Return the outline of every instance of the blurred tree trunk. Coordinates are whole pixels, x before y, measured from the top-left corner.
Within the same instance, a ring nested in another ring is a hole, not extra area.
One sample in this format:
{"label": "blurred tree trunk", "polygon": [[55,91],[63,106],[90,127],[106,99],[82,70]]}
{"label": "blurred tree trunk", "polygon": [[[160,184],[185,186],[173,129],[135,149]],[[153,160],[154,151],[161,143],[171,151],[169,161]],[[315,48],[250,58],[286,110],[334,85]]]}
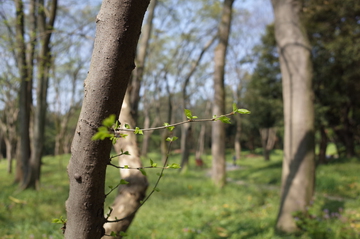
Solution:
{"label": "blurred tree trunk", "polygon": [[[162,159],[162,163],[165,163],[167,157],[168,151],[168,142],[165,140],[170,136],[170,132],[167,130],[163,130],[162,134],[161,135],[161,149]],[[167,104],[168,102],[167,121],[170,125],[171,124],[172,118],[173,105],[172,102],[172,92],[171,94],[169,83],[167,79],[167,72],[164,77],[165,78],[167,94],[168,94],[168,99]]]}
{"label": "blurred tree trunk", "polygon": [[264,158],[267,161],[271,160],[270,159],[270,152],[274,147],[276,140],[276,128],[274,127],[270,127],[272,128],[263,128],[259,129],[260,132],[262,145]]}
{"label": "blurred tree trunk", "polygon": [[89,73],[85,81],[85,93],[81,111],[71,149],[72,155],[68,167],[68,172],[70,183],[69,197],[66,203],[67,219],[65,234],[65,239],[86,239],[101,238],[105,233],[104,225],[107,221],[104,217],[105,185],[105,176],[112,144],[110,140],[90,140],[104,119],[115,113],[118,118],[121,106],[132,71],[135,67],[134,63],[137,43],[141,30],[141,26],[149,1],[139,0],[120,1],[116,0],[109,0],[102,3],[100,11],[96,18],[97,26],[94,46]]}
{"label": "blurred tree trunk", "polygon": [[[20,137],[19,154],[17,158],[17,171],[15,177],[15,182],[23,183],[24,178],[26,178],[30,155],[31,148],[30,147],[30,135],[29,131],[30,123],[30,115],[32,87],[32,75],[29,74],[29,69],[32,69],[33,63],[33,59],[27,61],[26,53],[25,34],[24,6],[22,0],[15,0],[16,12],[16,23],[15,27],[16,35],[16,63],[19,70],[20,81],[19,102],[19,135]],[[30,10],[29,14],[30,18],[33,16],[33,11]],[[31,6],[33,7],[33,1],[31,1]]]}
{"label": "blurred tree trunk", "polygon": [[[181,160],[181,166],[180,171],[186,171],[189,161],[190,152],[192,143],[191,141],[192,135],[192,128],[190,124],[184,124],[183,126],[182,124],[181,145],[181,151],[182,155]],[[215,41],[217,37],[216,34],[203,48],[200,53],[196,60],[193,62],[190,70],[187,74],[182,88],[183,102],[183,109],[188,109],[189,105],[190,105],[189,100],[189,96],[187,93],[187,87],[193,74],[194,74],[204,54],[211,46]],[[184,120],[186,120],[186,118],[184,115]]]}
{"label": "blurred tree trunk", "polygon": [[[214,63],[215,61],[214,80],[214,98],[213,115],[219,116],[225,114],[225,97],[224,80],[225,68],[226,54],[230,32],[231,21],[232,15],[232,7],[234,0],[225,0],[223,6],[221,21],[219,25],[218,34],[219,42],[215,50]],[[214,183],[219,187],[223,187],[226,181],[225,162],[225,127],[223,123],[219,121],[217,121],[212,124],[212,178]]]}
{"label": "blurred tree trunk", "polygon": [[305,211],[311,200],[314,192],[315,163],[314,154],[314,113],[312,83],[312,67],[310,58],[311,50],[307,37],[306,32],[300,19],[301,1],[293,0],[272,0],[275,18],[275,34],[280,57],[280,62],[283,84],[284,116],[285,129],[284,142],[284,154],[282,176],[282,183],[280,208],[277,220],[276,229],[280,232],[290,233],[296,231],[297,227],[292,215],[296,211]]}
{"label": "blurred tree trunk", "polygon": [[[120,169],[121,180],[122,179],[126,180],[129,184],[119,186],[118,194],[112,206],[113,210],[109,218],[111,220],[125,218],[124,220],[114,223],[106,223],[104,227],[108,236],[113,231],[117,233],[124,232],[127,230],[133,220],[138,209],[141,205],[140,201],[141,201],[145,198],[148,185],[147,178],[138,170]],[[119,157],[119,165],[123,166],[127,165],[132,168],[137,168],[142,167],[136,136],[134,133],[128,133],[128,137],[119,139],[114,146],[116,152],[120,153],[122,151],[128,151],[130,155],[124,155]],[[123,124],[129,124],[133,128],[135,127],[135,123],[132,117],[129,98],[129,94],[126,94],[122,106],[119,121]],[[104,236],[103,238],[112,238],[116,239],[121,237]]]}
{"label": "blurred tree trunk", "polygon": [[142,29],[142,31],[137,49],[136,65],[136,69],[133,71],[132,78],[129,90],[130,97],[131,113],[135,123],[137,123],[138,117],[138,107],[140,99],[140,91],[144,70],[148,47],[151,35],[154,15],[155,9],[157,4],[157,0],[151,0],[149,6],[147,13],[148,15],[145,23]]}
{"label": "blurred tree trunk", "polygon": [[[0,140],[3,139],[5,144],[6,150],[6,156],[8,164],[7,169],[7,171],[10,175],[12,172],[12,164],[13,160],[16,156],[18,137],[16,124],[18,119],[18,115],[19,111],[17,107],[16,100],[10,100],[5,103],[5,108],[4,108],[2,116],[0,118],[0,137],[1,135]],[[0,149],[0,157],[2,156],[1,151]],[[0,143],[1,145],[1,140]]]}
{"label": "blurred tree trunk", "polygon": [[[75,106],[76,84],[80,70],[84,67],[82,63],[76,66],[75,69],[69,69],[71,72],[71,79],[72,77],[71,85],[72,83],[69,107],[69,110],[61,117],[57,115],[54,121],[55,121],[56,129],[57,132],[55,138],[55,144],[54,155],[58,155],[66,153],[64,149],[66,142],[66,134],[68,129],[68,125],[71,117],[74,114],[77,107],[75,107]],[[56,91],[57,96],[59,95],[59,91],[57,88]],[[58,96],[57,99],[59,98]]]}
{"label": "blurred tree trunk", "polygon": [[200,127],[201,127],[200,130],[198,140],[198,146],[195,155],[195,159],[201,159],[203,154],[204,154],[205,146],[205,139],[206,127],[206,123],[202,123]]}
{"label": "blurred tree trunk", "polygon": [[238,114],[236,115],[235,116],[236,131],[235,135],[234,142],[235,160],[237,160],[241,159],[241,133],[242,129],[241,124],[241,118],[239,114]]}
{"label": "blurred tree trunk", "polygon": [[40,175],[41,161],[43,150],[45,130],[47,106],[47,94],[49,77],[49,73],[51,66],[53,60],[51,54],[50,42],[53,31],[57,9],[57,0],[52,0],[49,11],[46,7],[43,0],[39,0],[36,6],[38,13],[37,24],[38,22],[38,34],[41,47],[38,56],[36,95],[36,105],[34,113],[34,126],[32,146],[31,154],[28,171],[25,180],[22,185],[22,189],[32,188],[39,189],[40,185]]}
{"label": "blurred tree trunk", "polygon": [[328,143],[328,138],[326,133],[325,128],[322,124],[319,129],[320,133],[320,141],[319,150],[318,163],[321,164],[325,164],[327,162],[326,155],[326,151]]}

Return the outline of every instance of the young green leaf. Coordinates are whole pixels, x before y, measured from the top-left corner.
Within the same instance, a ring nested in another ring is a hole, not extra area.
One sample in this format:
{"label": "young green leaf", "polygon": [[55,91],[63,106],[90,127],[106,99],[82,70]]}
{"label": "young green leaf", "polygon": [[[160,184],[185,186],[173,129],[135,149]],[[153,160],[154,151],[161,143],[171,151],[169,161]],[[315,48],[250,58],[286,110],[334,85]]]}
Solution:
{"label": "young green leaf", "polygon": [[130,129],[130,125],[129,124],[125,124],[124,126],[126,129]]}
{"label": "young green leaf", "polygon": [[160,192],[160,189],[159,188],[155,188],[154,191],[159,192]]}
{"label": "young green leaf", "polygon": [[172,164],[167,166],[167,168],[178,169],[182,167],[178,164],[174,163],[173,163]]}
{"label": "young green leaf", "polygon": [[120,184],[124,185],[129,184],[129,182],[123,179],[121,179],[120,182]]}
{"label": "young green leaf", "polygon": [[122,155],[130,155],[129,151],[124,151],[126,152],[122,152]]}
{"label": "young green leaf", "polygon": [[143,135],[143,131],[140,129],[138,128],[140,127],[136,127],[134,133],[137,134]]}
{"label": "young green leaf", "polygon": [[142,168],[137,169],[145,176],[147,175],[145,170]]}
{"label": "young green leaf", "polygon": [[124,165],[124,169],[129,169],[129,166],[128,165]]}
{"label": "young green leaf", "polygon": [[193,116],[191,111],[187,109],[184,109],[184,112],[188,120],[190,120],[190,121],[199,117],[196,116]]}
{"label": "young green leaf", "polygon": [[104,126],[108,128],[112,127],[115,123],[115,114],[113,114],[108,117],[109,118],[104,119],[102,123],[103,125]]}
{"label": "young green leaf", "polygon": [[170,123],[164,123],[164,126],[168,126],[167,129],[170,131],[174,131],[172,130],[176,127],[173,126],[169,126],[169,124]]}
{"label": "young green leaf", "polygon": [[154,163],[152,159],[150,159],[150,166],[154,168],[157,167],[157,163]]}
{"label": "young green leaf", "polygon": [[237,109],[237,111],[235,112],[242,114],[250,114],[251,112],[249,110],[245,109]]}
{"label": "young green leaf", "polygon": [[223,115],[224,116],[221,116],[217,119],[224,123],[231,124],[230,120],[231,119],[227,117]]}
{"label": "young green leaf", "polygon": [[172,137],[168,137],[166,140],[166,141],[171,142],[172,142],[178,139],[178,137],[174,136]]}
{"label": "young green leaf", "polygon": [[234,113],[237,112],[238,109],[236,103],[233,103],[233,111]]}
{"label": "young green leaf", "polygon": [[119,120],[116,120],[114,128],[115,130],[120,128],[120,124]]}

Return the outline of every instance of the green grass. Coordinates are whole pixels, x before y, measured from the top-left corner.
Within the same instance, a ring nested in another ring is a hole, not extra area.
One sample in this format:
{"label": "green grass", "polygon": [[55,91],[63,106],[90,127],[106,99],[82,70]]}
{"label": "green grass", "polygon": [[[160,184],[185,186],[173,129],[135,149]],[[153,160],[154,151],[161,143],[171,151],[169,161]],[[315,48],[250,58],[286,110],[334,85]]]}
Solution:
{"label": "green grass", "polygon": [[[203,158],[208,168],[201,169],[194,166],[192,156],[189,169],[184,173],[179,174],[177,170],[167,170],[159,185],[160,192],[154,194],[150,200],[141,208],[128,232],[129,238],[142,239],[152,238],[156,239],[179,238],[183,239],[252,238],[264,239],[297,238],[360,238],[360,204],[359,200],[360,192],[359,178],[360,164],[357,159],[337,160],[329,164],[319,166],[317,170],[317,190],[314,204],[309,209],[308,215],[301,219],[305,231],[296,236],[276,236],[274,232],[274,224],[278,210],[282,160],[282,151],[274,151],[271,156],[271,161],[265,162],[260,154],[251,155],[247,152],[243,153],[242,159],[237,161],[239,168],[231,168],[227,175],[230,182],[223,190],[215,189],[209,176],[210,157]],[[11,238],[17,239],[30,238],[62,238],[61,225],[51,223],[53,218],[65,217],[65,203],[68,193],[68,182],[66,168],[69,155],[59,157],[45,157],[42,169],[42,188],[39,192],[29,191],[18,192],[16,185],[12,185],[13,175],[6,174],[6,162],[0,160],[0,239]],[[107,173],[107,185],[116,185],[118,178],[118,170],[110,167]],[[147,170],[151,186],[155,182],[158,170]],[[180,154],[175,154],[170,157],[170,162],[179,162]],[[110,206],[116,194],[111,194],[106,202],[106,206]],[[159,163],[159,155],[153,153],[148,156]],[[228,164],[232,163],[230,150],[227,156]],[[143,161],[148,164],[148,160]]]}

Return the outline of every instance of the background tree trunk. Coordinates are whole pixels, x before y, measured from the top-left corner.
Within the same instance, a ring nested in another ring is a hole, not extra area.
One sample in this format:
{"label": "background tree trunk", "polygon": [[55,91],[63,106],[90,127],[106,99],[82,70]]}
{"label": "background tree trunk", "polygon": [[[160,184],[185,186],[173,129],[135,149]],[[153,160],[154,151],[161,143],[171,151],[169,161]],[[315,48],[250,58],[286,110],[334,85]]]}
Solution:
{"label": "background tree trunk", "polygon": [[[15,0],[16,10],[16,53],[16,60],[17,66],[19,70],[20,80],[19,105],[19,132],[20,138],[19,153],[19,157],[17,157],[17,171],[15,179],[15,182],[23,183],[24,178],[26,178],[26,172],[28,167],[30,154],[30,136],[29,132],[30,122],[31,89],[32,76],[28,73],[29,66],[26,61],[25,31],[24,8],[22,0]],[[33,62],[27,62],[31,64]]]}
{"label": "background tree trunk", "polygon": [[325,128],[323,125],[320,125],[319,129],[320,133],[320,139],[319,150],[318,163],[321,164],[325,164],[327,161],[326,155],[326,151],[328,143],[328,139]]}
{"label": "background tree trunk", "polygon": [[131,85],[129,90],[131,110],[132,117],[137,124],[138,116],[138,107],[140,99],[140,90],[143,76],[144,72],[146,57],[149,43],[151,35],[154,15],[155,9],[157,4],[157,0],[151,0],[149,6],[148,11],[148,15],[145,23],[142,29],[142,33],[140,37],[139,42],[137,49],[136,64],[136,68],[132,75]]}
{"label": "background tree trunk", "polygon": [[38,56],[37,79],[37,89],[36,105],[34,113],[34,126],[31,156],[27,176],[23,185],[22,188],[34,188],[39,189],[40,185],[40,177],[41,159],[43,151],[46,118],[47,106],[47,95],[49,76],[49,72],[51,68],[52,60],[50,45],[51,36],[53,32],[57,9],[57,0],[51,1],[51,6],[49,19],[47,19],[45,11],[47,10],[43,0],[39,1],[37,6],[38,10],[38,34],[40,37],[41,48]]}
{"label": "background tree trunk", "polygon": [[271,160],[270,159],[270,152],[273,148],[275,144],[276,140],[276,128],[274,127],[270,127],[272,128],[263,128],[259,129],[260,132],[262,145],[264,158],[267,161]]}
{"label": "background tree trunk", "polygon": [[96,35],[89,73],[85,81],[85,93],[81,111],[72,145],[72,155],[68,167],[68,172],[70,183],[69,197],[66,203],[67,219],[65,238],[70,239],[88,239],[101,238],[105,232],[104,225],[106,221],[104,217],[105,183],[105,173],[109,160],[109,156],[112,145],[110,140],[100,140],[94,141],[90,138],[96,133],[103,120],[114,113],[118,118],[121,106],[134,64],[134,60],[136,53],[136,48],[144,15],[150,1],[138,0],[119,1],[115,0],[109,0],[102,3],[100,11],[96,19],[97,24]]}
{"label": "background tree trunk", "polygon": [[293,0],[272,0],[275,18],[275,34],[280,56],[280,62],[283,84],[284,116],[285,127],[284,146],[284,153],[282,177],[281,202],[276,227],[279,232],[294,232],[297,228],[292,216],[292,213],[296,211],[305,211],[311,200],[314,190],[314,177],[315,173],[314,152],[314,113],[312,85],[312,68],[310,58],[311,51],[305,30],[300,19],[301,1]]}
{"label": "background tree trunk", "polygon": [[[226,54],[230,32],[231,21],[232,15],[232,7],[234,0],[225,0],[224,2],[222,14],[218,32],[219,42],[215,50],[214,63],[215,61],[214,80],[214,98],[213,115],[219,116],[225,114],[225,100],[224,77],[225,68]],[[224,187],[226,179],[225,164],[225,127],[223,123],[219,121],[212,123],[212,178],[214,183],[219,187]]]}
{"label": "background tree trunk", "polygon": [[[141,206],[140,201],[145,198],[148,185],[147,178],[139,170],[127,169],[120,169],[121,178],[130,183],[125,185],[120,185],[117,196],[112,206],[113,210],[109,218],[111,220],[125,218],[124,220],[114,223],[106,223],[104,227],[108,236],[113,231],[117,233],[122,231],[125,232],[128,228],[133,220],[138,209]],[[122,151],[129,151],[130,155],[119,156],[119,165],[123,166],[127,165],[132,168],[137,168],[142,167],[136,136],[134,133],[128,133],[126,138],[120,138],[114,146],[116,152],[120,153]],[[133,128],[135,127],[135,123],[132,117],[130,105],[129,94],[126,94],[123,102],[119,119],[122,124],[129,124]],[[102,238],[112,238],[116,239],[121,237],[115,237],[105,236]]]}

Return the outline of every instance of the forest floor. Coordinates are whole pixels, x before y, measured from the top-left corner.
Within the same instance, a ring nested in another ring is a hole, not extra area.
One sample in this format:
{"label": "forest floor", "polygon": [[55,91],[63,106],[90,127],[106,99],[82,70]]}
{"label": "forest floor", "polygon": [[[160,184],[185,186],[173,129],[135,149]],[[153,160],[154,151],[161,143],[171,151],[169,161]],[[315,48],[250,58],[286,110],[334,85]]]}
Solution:
{"label": "forest floor", "polygon": [[[299,238],[330,238],[360,238],[360,159],[338,159],[328,164],[317,166],[316,192],[312,206],[308,208],[308,213],[294,215],[299,225],[303,230],[296,235],[278,236],[274,233],[274,225],[278,211],[281,177],[282,152],[276,149],[271,156],[271,160],[267,162],[262,159],[260,150],[247,158],[248,152],[244,152],[242,159],[237,161],[237,167],[232,166],[232,156],[229,150],[227,157],[228,166],[226,187],[221,190],[214,187],[208,174],[211,163],[210,156],[204,157],[206,168],[199,168],[195,166],[194,157],[189,158],[191,163],[187,171],[179,174],[178,170],[167,170],[159,185],[160,192],[155,193],[145,205],[141,208],[129,230],[127,238],[152,239],[208,239],[229,238],[233,239],[250,238],[264,239]],[[69,154],[58,157],[45,157],[42,169],[42,187],[40,191],[17,191],[17,185],[13,185],[13,175],[6,174],[6,161],[0,161],[0,239],[10,239],[45,238],[58,239],[62,238],[61,225],[52,223],[53,218],[66,217],[65,204],[68,193],[68,180],[66,170]],[[116,185],[119,179],[118,170],[114,169],[108,169],[106,186]],[[157,177],[158,169],[148,169],[147,173],[152,187]],[[106,201],[106,208],[110,206],[116,195],[112,192]],[[179,162],[180,154],[173,154],[170,158],[170,163]],[[148,155],[154,162],[161,158],[156,152]],[[149,159],[145,159],[143,164],[148,164]]]}

